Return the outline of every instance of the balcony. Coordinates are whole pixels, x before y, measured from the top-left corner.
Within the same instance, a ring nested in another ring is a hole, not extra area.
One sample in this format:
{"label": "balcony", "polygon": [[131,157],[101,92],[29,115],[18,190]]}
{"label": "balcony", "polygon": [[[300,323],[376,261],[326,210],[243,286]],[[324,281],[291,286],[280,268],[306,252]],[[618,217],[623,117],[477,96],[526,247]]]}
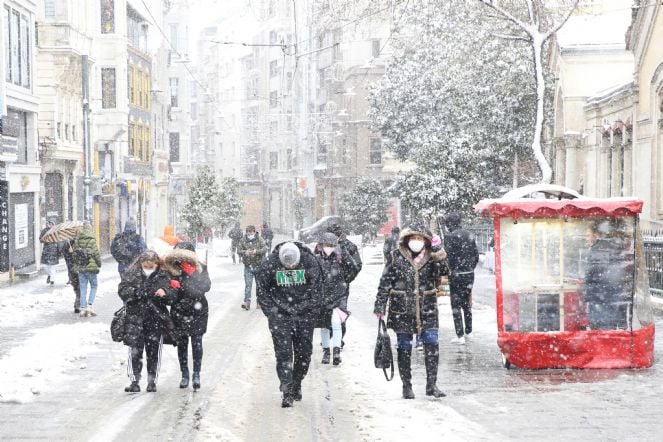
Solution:
{"label": "balcony", "polygon": [[123,171],[127,174],[131,174],[135,176],[140,176],[144,177],[153,175],[153,166],[151,161],[146,162],[138,159],[134,157],[124,156],[124,167]]}

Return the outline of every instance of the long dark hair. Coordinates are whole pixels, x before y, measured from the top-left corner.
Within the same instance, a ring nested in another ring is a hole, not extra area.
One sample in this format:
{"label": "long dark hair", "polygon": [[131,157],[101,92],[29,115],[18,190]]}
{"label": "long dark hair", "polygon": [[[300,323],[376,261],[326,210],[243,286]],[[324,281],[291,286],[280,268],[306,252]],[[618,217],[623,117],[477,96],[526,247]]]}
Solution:
{"label": "long dark hair", "polygon": [[146,262],[150,262],[155,263],[159,268],[161,265],[161,259],[157,253],[153,250],[146,250],[139,255],[130,266],[138,268],[142,267],[142,263]]}

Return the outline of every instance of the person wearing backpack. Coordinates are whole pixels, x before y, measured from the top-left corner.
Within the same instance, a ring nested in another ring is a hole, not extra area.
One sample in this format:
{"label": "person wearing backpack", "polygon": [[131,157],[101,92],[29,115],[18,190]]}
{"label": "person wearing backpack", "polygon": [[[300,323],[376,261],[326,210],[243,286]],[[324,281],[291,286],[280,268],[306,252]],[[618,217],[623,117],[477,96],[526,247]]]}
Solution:
{"label": "person wearing backpack", "polygon": [[137,232],[135,219],[131,218],[126,222],[123,232],[117,234],[114,238],[111,244],[111,254],[118,263],[118,271],[121,277],[123,276],[130,265],[141,253],[147,249],[145,241]]}
{"label": "person wearing backpack", "polygon": [[[97,289],[97,276],[101,267],[101,261],[100,254],[95,237],[93,233],[91,225],[87,220],[82,229],[77,236],[73,247],[72,260],[74,264],[74,269],[79,277],[80,292],[81,296],[80,301],[80,317],[96,316],[93,306]],[[87,291],[88,284],[90,287],[89,298]]]}

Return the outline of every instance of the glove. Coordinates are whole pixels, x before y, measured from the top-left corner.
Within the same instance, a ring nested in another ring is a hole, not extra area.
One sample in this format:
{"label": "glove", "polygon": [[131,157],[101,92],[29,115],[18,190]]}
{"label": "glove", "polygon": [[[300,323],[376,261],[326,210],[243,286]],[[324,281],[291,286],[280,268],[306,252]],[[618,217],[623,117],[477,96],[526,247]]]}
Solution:
{"label": "glove", "polygon": [[179,281],[177,280],[172,279],[171,281],[170,279],[170,287],[174,289],[178,289],[181,288],[181,285]]}
{"label": "glove", "polygon": [[195,272],[196,268],[195,266],[187,262],[182,262],[180,265],[181,269],[189,276],[190,276]]}

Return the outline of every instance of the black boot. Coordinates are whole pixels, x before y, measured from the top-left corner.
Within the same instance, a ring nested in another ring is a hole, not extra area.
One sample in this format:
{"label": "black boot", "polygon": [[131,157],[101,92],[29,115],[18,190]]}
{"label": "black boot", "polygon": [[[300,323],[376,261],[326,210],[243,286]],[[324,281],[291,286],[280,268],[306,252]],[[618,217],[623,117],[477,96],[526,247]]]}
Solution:
{"label": "black boot", "polygon": [[192,378],[193,389],[196,390],[200,389],[201,386],[200,381],[200,372],[195,372],[194,370]]}
{"label": "black boot", "polygon": [[283,394],[283,396],[281,406],[283,408],[288,408],[293,406],[294,398],[293,394],[289,391]]}
{"label": "black boot", "polygon": [[333,350],[333,365],[338,365],[342,362],[341,359],[341,349],[337,347],[334,347]]}
{"label": "black boot", "polygon": [[49,284],[50,284],[51,280],[50,276],[51,275],[47,276],[46,283]]}
{"label": "black boot", "polygon": [[154,375],[148,375],[148,383],[146,389],[147,392],[155,392],[157,391],[156,382],[156,376]]}
{"label": "black boot", "polygon": [[403,385],[403,398],[408,399],[414,399],[415,397],[414,393],[412,389],[411,378],[411,350],[397,349],[398,357],[398,364],[399,374],[401,378]]}
{"label": "black boot", "polygon": [[139,384],[140,377],[136,376],[134,381],[130,382],[132,383],[124,389],[125,392],[136,393],[141,391]]}
{"label": "black boot", "polygon": [[300,401],[302,400],[301,381],[298,382],[294,381],[291,390],[291,394],[293,398],[294,401]]}
{"label": "black boot", "polygon": [[438,345],[424,345],[426,373],[427,377],[426,392],[426,396],[432,396],[436,398],[444,397],[446,396],[436,385],[439,360],[439,354]]}
{"label": "black boot", "polygon": [[182,371],[182,376],[181,381],[178,387],[183,389],[188,387],[189,383],[189,372],[188,368],[183,368]]}
{"label": "black boot", "polygon": [[323,348],[323,355],[321,363],[324,364],[329,364],[330,362],[330,349],[328,348]]}

